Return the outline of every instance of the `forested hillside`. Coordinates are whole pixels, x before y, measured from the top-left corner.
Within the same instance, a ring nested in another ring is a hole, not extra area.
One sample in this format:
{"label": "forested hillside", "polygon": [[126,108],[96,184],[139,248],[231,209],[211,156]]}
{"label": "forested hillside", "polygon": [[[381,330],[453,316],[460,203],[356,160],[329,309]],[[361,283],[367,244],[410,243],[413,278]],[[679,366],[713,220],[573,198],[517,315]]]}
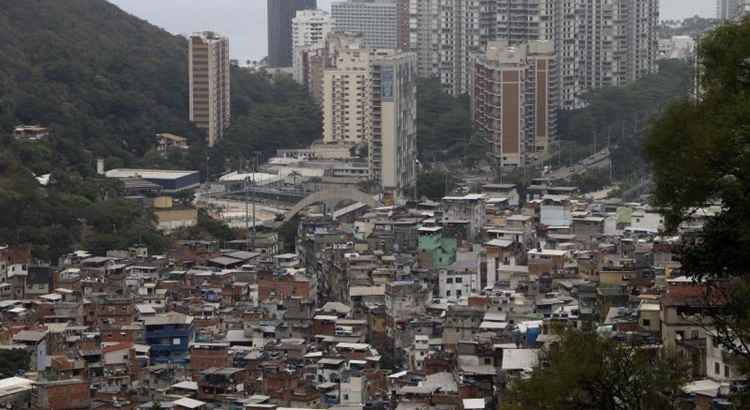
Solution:
{"label": "forested hillside", "polygon": [[63,154],[60,158],[77,165],[89,164],[92,156],[110,157],[130,161],[143,156],[156,131],[161,130],[184,134],[192,134],[187,118],[187,42],[126,13],[102,0],[32,0],[6,2],[0,10],[0,38],[6,39],[0,43],[0,108],[0,125],[5,131],[17,123],[37,123],[53,127],[57,136],[55,149]]}
{"label": "forested hillside", "polygon": [[[232,69],[232,95],[234,123],[225,141],[211,152],[205,147],[203,132],[192,127],[188,120],[187,41],[128,14],[104,0],[26,0],[3,2],[0,14],[0,100],[0,243],[32,243],[36,257],[52,260],[76,246],[83,246],[100,253],[107,249],[127,246],[137,241],[145,242],[158,252],[164,248],[165,241],[153,228],[152,214],[118,198],[121,187],[114,181],[95,176],[95,159],[104,158],[109,168],[120,166],[205,169],[206,157],[211,157],[212,173],[222,172],[234,159],[249,157],[255,151],[269,152],[281,146],[300,146],[320,137],[320,115],[316,103],[295,83]],[[162,157],[154,152],[154,133],[169,132],[186,136],[192,147],[187,154]],[[21,122],[50,126],[54,134],[47,142],[18,143],[9,136],[13,127]],[[49,187],[41,187],[33,176],[52,173]]]}

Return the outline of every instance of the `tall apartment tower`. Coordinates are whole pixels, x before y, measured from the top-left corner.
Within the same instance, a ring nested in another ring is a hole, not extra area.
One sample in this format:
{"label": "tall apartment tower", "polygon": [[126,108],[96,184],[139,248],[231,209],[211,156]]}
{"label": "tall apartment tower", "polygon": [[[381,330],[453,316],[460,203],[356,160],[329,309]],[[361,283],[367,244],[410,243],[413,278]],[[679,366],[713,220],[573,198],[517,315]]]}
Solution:
{"label": "tall apartment tower", "polygon": [[487,2],[486,8],[482,10],[482,36],[485,41],[502,40],[508,41],[512,45],[546,38],[545,28],[545,21],[541,18],[542,8],[539,0],[496,0]]}
{"label": "tall apartment tower", "polygon": [[189,119],[199,128],[206,130],[208,134],[208,146],[212,148],[223,136],[224,130],[229,127],[231,120],[229,43],[228,39],[209,31],[191,34],[189,41]]}
{"label": "tall apartment tower", "polygon": [[417,84],[417,54],[392,50],[377,50],[372,57],[371,66],[371,108],[370,117],[372,121],[371,134],[369,140],[369,167],[371,180],[381,186],[385,203],[395,203],[407,198],[416,199],[417,157],[417,134],[416,130],[417,108],[416,88]]}
{"label": "tall apartment tower", "polygon": [[323,77],[323,142],[329,144],[360,144],[368,142],[371,131],[371,122],[369,118],[371,103],[369,96],[371,91],[370,54],[369,49],[343,49],[338,52],[335,67],[325,70]]}
{"label": "tall apartment tower", "polygon": [[371,48],[394,49],[399,48],[399,34],[400,30],[399,17],[403,15],[400,11],[396,0],[351,0],[347,1],[339,1],[332,3],[331,14],[335,22],[335,30],[341,32],[362,33],[367,46]]}
{"label": "tall apartment tower", "polygon": [[430,77],[439,78],[446,91],[455,96],[469,91],[469,76],[468,65],[471,54],[481,48],[483,38],[491,35],[480,28],[482,17],[482,6],[487,6],[485,0],[399,0],[408,3],[408,43],[408,50],[418,54],[418,70],[420,77]]}
{"label": "tall apartment tower", "polygon": [[488,43],[485,52],[473,55],[471,102],[473,123],[476,128],[484,130],[493,144],[493,152],[503,169],[541,164],[549,155],[557,134],[557,109],[559,102],[557,70],[553,43],[548,41],[534,41],[510,47],[507,41],[493,41]]}
{"label": "tall apartment tower", "polygon": [[304,84],[305,58],[305,51],[322,48],[329,33],[333,31],[334,22],[331,16],[326,12],[319,10],[300,10],[296,15],[292,22],[293,62],[293,75],[296,81]]}
{"label": "tall apartment tower", "polygon": [[317,9],[317,0],[267,0],[267,7],[268,43],[268,64],[272,67],[291,67],[293,58],[292,37],[292,21],[298,10]]}

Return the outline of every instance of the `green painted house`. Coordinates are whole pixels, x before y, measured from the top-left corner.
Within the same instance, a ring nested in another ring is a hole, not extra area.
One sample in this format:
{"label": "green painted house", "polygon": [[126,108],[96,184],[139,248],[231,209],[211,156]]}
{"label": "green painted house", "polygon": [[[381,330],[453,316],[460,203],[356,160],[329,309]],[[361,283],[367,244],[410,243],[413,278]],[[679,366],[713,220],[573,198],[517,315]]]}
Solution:
{"label": "green painted house", "polygon": [[418,262],[421,267],[433,269],[439,269],[446,268],[456,262],[457,243],[456,239],[443,235],[443,228],[438,226],[423,226],[418,229]]}

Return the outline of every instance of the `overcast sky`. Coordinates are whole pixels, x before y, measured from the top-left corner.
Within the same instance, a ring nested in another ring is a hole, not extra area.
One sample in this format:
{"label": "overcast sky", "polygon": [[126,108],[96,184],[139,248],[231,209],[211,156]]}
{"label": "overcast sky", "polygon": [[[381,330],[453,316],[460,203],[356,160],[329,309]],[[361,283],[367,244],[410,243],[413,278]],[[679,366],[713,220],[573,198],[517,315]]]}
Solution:
{"label": "overcast sky", "polygon": [[[187,34],[195,31],[212,30],[229,36],[232,57],[242,60],[251,59],[259,59],[266,55],[267,50],[266,37],[266,0],[210,0],[206,1],[186,0],[108,0],[128,12],[142,18],[175,34]],[[662,19],[684,18],[696,15],[711,17],[715,16],[716,0],[661,0]],[[329,10],[332,0],[318,0],[319,9]]]}

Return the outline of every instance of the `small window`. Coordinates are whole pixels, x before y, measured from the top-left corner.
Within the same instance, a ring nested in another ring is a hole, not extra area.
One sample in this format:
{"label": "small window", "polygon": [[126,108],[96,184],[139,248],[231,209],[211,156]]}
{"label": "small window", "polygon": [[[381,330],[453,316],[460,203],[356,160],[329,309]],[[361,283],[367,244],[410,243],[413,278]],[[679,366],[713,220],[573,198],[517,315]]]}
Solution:
{"label": "small window", "polygon": [[462,284],[462,278],[456,278],[456,283],[460,284],[461,282]]}
{"label": "small window", "polygon": [[343,397],[343,399],[348,401],[349,400],[349,396],[348,394],[344,394]]}
{"label": "small window", "polygon": [[461,290],[457,290],[456,292],[456,296],[459,297],[463,296],[462,295],[462,291]]}
{"label": "small window", "polygon": [[721,369],[720,364],[719,362],[715,362],[714,365],[714,373],[719,376],[721,375]]}
{"label": "small window", "polygon": [[643,319],[642,322],[642,326],[645,327],[649,327],[650,325],[651,324],[649,319]]}
{"label": "small window", "polygon": [[731,376],[731,372],[729,366],[725,364],[724,367],[724,375],[726,378],[730,378]]}
{"label": "small window", "polygon": [[453,278],[447,278],[446,281],[447,284],[452,284],[453,282]]}

